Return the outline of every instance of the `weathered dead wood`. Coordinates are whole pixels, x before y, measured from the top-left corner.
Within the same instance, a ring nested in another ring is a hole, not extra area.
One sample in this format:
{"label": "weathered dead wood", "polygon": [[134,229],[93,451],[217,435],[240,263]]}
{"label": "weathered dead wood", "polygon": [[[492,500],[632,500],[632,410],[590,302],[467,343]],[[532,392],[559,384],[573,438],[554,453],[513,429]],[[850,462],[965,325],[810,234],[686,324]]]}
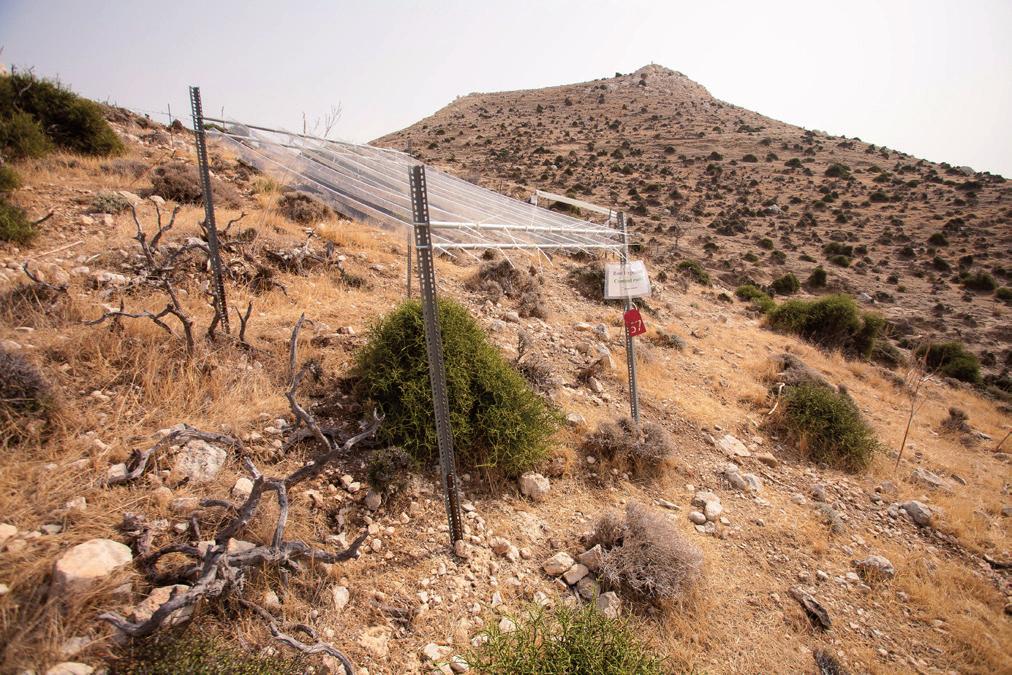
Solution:
{"label": "weathered dead wood", "polygon": [[131,482],[140,477],[146,469],[151,456],[160,450],[179,441],[196,439],[216,443],[226,444],[241,450],[245,447],[240,440],[228,435],[202,431],[186,424],[182,424],[167,434],[148,449],[140,451],[135,450],[127,473],[123,476],[112,477],[107,480],[107,485],[116,485]]}
{"label": "weathered dead wood", "polygon": [[241,598],[239,601],[241,605],[253,611],[266,621],[269,629],[273,637],[284,644],[306,654],[327,654],[339,660],[348,675],[354,675],[354,667],[350,660],[341,652],[331,645],[320,640],[315,630],[306,624],[294,624],[291,630],[298,630],[307,634],[315,643],[307,644],[288,634],[281,631],[275,619],[268,611],[256,604]]}

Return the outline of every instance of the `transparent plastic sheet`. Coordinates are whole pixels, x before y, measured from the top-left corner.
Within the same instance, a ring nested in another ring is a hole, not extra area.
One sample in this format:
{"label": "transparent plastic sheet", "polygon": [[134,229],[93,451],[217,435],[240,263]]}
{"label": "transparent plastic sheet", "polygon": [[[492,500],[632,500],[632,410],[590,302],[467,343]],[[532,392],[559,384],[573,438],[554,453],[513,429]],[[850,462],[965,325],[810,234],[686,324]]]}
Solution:
{"label": "transparent plastic sheet", "polygon": [[[269,175],[276,175],[300,190],[315,194],[347,217],[391,228],[413,227],[408,170],[420,162],[399,151],[313,137],[207,118],[221,127],[208,129],[209,136],[219,138],[246,161]],[[434,250],[465,251],[488,249],[546,251],[560,250],[617,251],[623,247],[622,233],[614,228],[535,206],[478,186],[430,167],[426,167],[426,181]]]}

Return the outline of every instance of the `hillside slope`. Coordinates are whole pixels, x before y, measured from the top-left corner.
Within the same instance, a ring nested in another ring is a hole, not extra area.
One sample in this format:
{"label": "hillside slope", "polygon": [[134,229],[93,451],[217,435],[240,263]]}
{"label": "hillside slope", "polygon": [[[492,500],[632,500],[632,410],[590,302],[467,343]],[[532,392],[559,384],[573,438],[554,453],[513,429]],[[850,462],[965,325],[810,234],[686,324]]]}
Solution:
{"label": "hillside slope", "polygon": [[[829,271],[828,289],[854,293],[893,321],[892,333],[902,346],[913,346],[927,337],[942,335],[963,340],[978,352],[986,369],[1006,377],[1012,360],[1009,304],[991,293],[966,289],[959,274],[987,272],[1001,285],[1010,284],[1012,243],[1012,189],[1002,177],[918,159],[896,150],[792,126],[713,98],[706,89],[680,73],[651,64],[628,75],[544,89],[466,95],[412,126],[378,139],[375,144],[401,149],[464,177],[526,199],[535,189],[563,193],[627,212],[656,272],[671,272],[681,258],[697,258],[732,286],[748,281],[764,284],[790,270],[803,282],[819,264]],[[848,254],[832,262],[824,246],[834,243]]]}

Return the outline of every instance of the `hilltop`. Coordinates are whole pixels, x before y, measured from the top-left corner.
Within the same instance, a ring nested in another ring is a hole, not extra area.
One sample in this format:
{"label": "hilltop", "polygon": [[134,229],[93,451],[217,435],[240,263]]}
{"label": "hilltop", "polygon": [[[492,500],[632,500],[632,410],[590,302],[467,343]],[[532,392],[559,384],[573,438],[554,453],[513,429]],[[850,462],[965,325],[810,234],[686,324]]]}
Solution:
{"label": "hilltop", "polygon": [[790,271],[803,283],[818,266],[828,271],[826,287],[807,289],[819,293],[843,290],[890,319],[892,336],[903,349],[943,335],[972,345],[997,385],[1009,392],[1012,359],[1009,303],[993,294],[994,287],[1010,284],[1009,254],[1012,249],[1012,187],[1000,176],[918,159],[895,149],[789,125],[717,99],[683,74],[650,64],[630,74],[564,86],[463,96],[412,126],[377,139],[376,144],[401,149],[470,180],[526,198],[536,189],[561,193],[626,212],[654,274],[676,274],[679,261],[694,258],[732,288],[745,282],[763,286]]}

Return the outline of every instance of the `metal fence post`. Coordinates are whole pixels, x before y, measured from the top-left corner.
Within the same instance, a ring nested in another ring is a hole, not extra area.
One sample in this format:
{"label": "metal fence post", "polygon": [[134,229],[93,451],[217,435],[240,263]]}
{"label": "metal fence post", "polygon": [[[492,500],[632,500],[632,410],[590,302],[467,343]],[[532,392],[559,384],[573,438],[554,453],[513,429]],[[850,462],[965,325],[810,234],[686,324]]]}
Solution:
{"label": "metal fence post", "polygon": [[216,226],[209,170],[201,99],[199,87],[190,86],[191,105],[199,168],[205,211],[205,225],[207,233],[209,255],[212,271],[212,294],[215,308],[225,333],[229,335],[230,331],[218,237]]}
{"label": "metal fence post", "polygon": [[420,290],[436,428],[443,490],[452,545],[463,538],[461,511],[449,414],[449,406],[443,348],[436,298],[436,284],[424,165],[410,168],[410,186]]}
{"label": "metal fence post", "polygon": [[413,273],[412,266],[412,239],[411,232],[409,231],[406,238],[407,247],[406,268],[406,296],[409,300],[412,295],[412,277]]}
{"label": "metal fence post", "polygon": [[[625,325],[625,341],[628,372],[630,403],[630,410],[633,420],[638,424],[640,420],[639,411],[634,337],[630,333],[629,325]],[[624,212],[618,212],[618,223],[622,232],[623,244],[620,255],[622,265],[626,265],[628,261],[628,236],[626,220]],[[629,311],[634,306],[632,300],[627,296],[625,300],[625,311]]]}

